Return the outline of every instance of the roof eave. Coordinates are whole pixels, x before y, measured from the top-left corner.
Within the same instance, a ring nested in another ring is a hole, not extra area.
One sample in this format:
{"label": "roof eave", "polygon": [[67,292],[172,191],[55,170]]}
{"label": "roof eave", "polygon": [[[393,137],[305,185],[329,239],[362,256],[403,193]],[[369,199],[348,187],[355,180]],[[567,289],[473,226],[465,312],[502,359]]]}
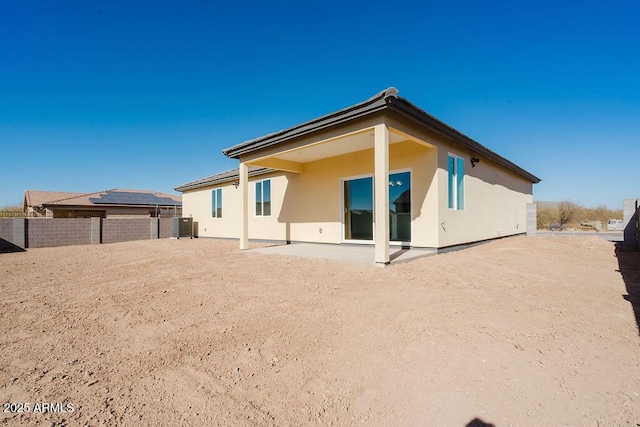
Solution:
{"label": "roof eave", "polygon": [[[422,110],[404,98],[397,96],[398,92],[395,88],[390,88],[361,103],[288,129],[253,140],[245,142],[223,150],[223,154],[231,158],[239,159],[243,155],[323,130],[385,110],[393,111],[442,135],[458,143],[471,151],[484,156],[524,177],[534,183],[538,183],[542,180],[479,143]],[[188,190],[193,188],[185,188],[187,184],[174,189],[178,191]]]}
{"label": "roof eave", "polygon": [[170,204],[146,205],[140,204],[136,205],[118,204],[105,204],[79,205],[75,205],[71,204],[67,205],[64,204],[46,203],[39,205],[45,208],[53,208],[76,209],[80,210],[83,209],[92,209],[115,208],[113,207],[122,208],[141,208],[163,207],[167,207],[182,206],[182,202],[177,202],[174,204]]}
{"label": "roof eave", "polygon": [[217,185],[238,180],[238,176],[234,178],[228,178],[217,181],[206,182],[204,183],[192,184],[188,183],[174,188],[174,190],[181,192],[189,191],[191,190],[208,187]]}
{"label": "roof eave", "polygon": [[398,97],[389,101],[388,108],[392,111],[394,111],[413,121],[426,126],[433,131],[450,139],[470,150],[484,156],[532,181],[534,183],[539,183],[541,179],[527,171],[481,144],[451,127],[422,110],[403,98]]}
{"label": "roof eave", "polygon": [[386,108],[388,99],[396,97],[398,92],[396,88],[389,88],[364,101],[355,105],[287,129],[233,146],[229,148],[222,150],[223,154],[229,157],[238,159],[242,155],[316,132],[350,121],[366,116]]}
{"label": "roof eave", "polygon": [[[174,188],[175,191],[183,192],[203,188],[209,187],[234,181],[238,181],[239,177],[239,171],[238,173],[224,178],[218,179],[214,179],[215,176],[210,177],[210,179],[206,179],[190,182]],[[274,172],[276,170],[269,168],[260,168],[260,169],[249,171],[248,176],[251,177],[262,175]],[[224,172],[218,175],[226,173]]]}
{"label": "roof eave", "polygon": [[223,154],[231,158],[239,159],[240,156],[254,151],[275,145],[300,137],[339,125],[346,122],[354,120],[384,109],[387,107],[383,102],[369,107],[365,109],[356,110],[327,120],[307,128],[294,130],[285,134],[279,134],[267,139],[234,148],[223,150]]}

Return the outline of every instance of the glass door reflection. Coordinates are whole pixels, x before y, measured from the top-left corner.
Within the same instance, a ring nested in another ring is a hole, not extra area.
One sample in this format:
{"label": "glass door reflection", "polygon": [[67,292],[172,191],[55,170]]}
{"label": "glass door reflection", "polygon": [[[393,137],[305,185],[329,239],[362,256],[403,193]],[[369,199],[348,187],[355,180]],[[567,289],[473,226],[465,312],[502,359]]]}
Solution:
{"label": "glass door reflection", "polygon": [[373,177],[366,177],[349,180],[345,180],[343,184],[344,208],[344,240],[373,240]]}

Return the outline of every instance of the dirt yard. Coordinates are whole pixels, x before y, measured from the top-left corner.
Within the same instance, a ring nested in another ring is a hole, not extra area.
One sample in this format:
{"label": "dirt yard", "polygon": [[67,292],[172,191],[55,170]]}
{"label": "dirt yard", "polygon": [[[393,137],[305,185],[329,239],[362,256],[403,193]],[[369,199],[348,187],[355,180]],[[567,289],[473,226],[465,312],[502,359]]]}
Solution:
{"label": "dirt yard", "polygon": [[[2,425],[203,425],[429,425],[466,426],[476,419],[492,425],[638,425],[640,418],[640,339],[631,301],[637,298],[639,254],[624,254],[624,266],[619,264],[614,244],[595,237],[517,238],[497,241],[463,251],[414,260],[382,269],[372,265],[238,252],[236,242],[212,240],[166,240],[28,250],[24,253],[0,254],[0,399],[3,403]],[[29,412],[15,413],[26,402]]]}

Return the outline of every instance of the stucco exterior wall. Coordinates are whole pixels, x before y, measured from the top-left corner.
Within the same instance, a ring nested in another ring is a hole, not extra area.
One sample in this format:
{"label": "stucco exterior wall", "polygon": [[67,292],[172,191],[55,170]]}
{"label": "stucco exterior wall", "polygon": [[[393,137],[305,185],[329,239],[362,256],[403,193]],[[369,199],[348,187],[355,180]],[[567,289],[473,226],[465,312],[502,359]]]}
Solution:
{"label": "stucco exterior wall", "polygon": [[[396,136],[401,135],[407,140],[389,144],[389,173],[409,170],[411,174],[411,245],[418,247],[431,247],[440,248],[526,232],[526,205],[532,202],[532,182],[498,163],[472,152],[444,136],[417,123],[403,118],[378,116],[352,123],[341,129],[331,129],[308,138],[296,139],[279,147],[270,147],[241,158],[242,162],[255,161],[258,165],[260,156],[275,154],[282,150],[294,150],[309,143],[321,143],[322,138],[332,138],[348,132],[361,132],[370,126],[383,121]],[[343,204],[342,183],[345,178],[372,176],[374,172],[373,135],[370,148],[351,153],[305,162],[301,173],[281,172],[249,178],[248,194],[249,206],[249,238],[258,239],[336,243],[343,243]],[[220,185],[223,195],[223,218],[211,218],[212,191],[215,186],[183,192],[184,216],[192,216],[198,224],[198,236],[239,238],[241,224],[240,191],[230,183]],[[449,153],[462,157],[465,161],[464,210],[448,209],[448,165],[447,158]],[[269,217],[255,217],[255,181],[271,177],[272,211]],[[481,162],[472,168],[470,157],[479,157]]]}
{"label": "stucco exterior wall", "polygon": [[[435,226],[437,235],[435,247],[439,248],[522,233],[526,233],[526,205],[533,202],[533,183],[529,180],[489,159],[472,152],[442,136],[434,132],[409,121],[392,117],[386,119],[389,126],[415,138],[435,146],[437,151],[437,172],[435,177],[437,200],[437,220],[435,224],[429,220],[429,226]],[[464,187],[465,197],[463,210],[453,210],[448,208],[448,157],[449,153],[465,158],[465,180]],[[471,157],[480,158],[480,162],[473,168],[470,161]]]}
{"label": "stucco exterior wall", "polygon": [[[341,243],[343,235],[343,210],[342,179],[373,174],[373,149],[357,152],[307,163],[302,174],[278,172],[249,179],[249,236],[253,239],[282,240],[329,243]],[[412,182],[412,242],[413,246],[432,247],[437,246],[437,188],[435,171],[437,163],[436,150],[408,141],[390,145],[390,172],[410,170]],[[230,183],[184,192],[183,197],[184,216],[191,216],[198,224],[198,235],[204,237],[238,238],[240,227],[240,191]],[[272,212],[270,217],[258,217],[254,215],[255,199],[255,181],[271,177]],[[214,188],[222,188],[223,209],[222,218],[211,218],[212,192]]]}
{"label": "stucco exterior wall", "polygon": [[[290,240],[329,243],[340,243],[343,239],[343,202],[342,185],[344,179],[368,175],[372,175],[374,170],[374,150],[371,149],[306,163],[303,173],[291,177],[285,198],[280,221],[290,224]],[[432,246],[436,244],[437,231],[433,225],[437,211],[434,204],[437,199],[437,190],[434,182],[436,159],[435,150],[408,141],[390,145],[390,173],[407,170],[411,170],[412,210],[412,241],[414,246]]]}
{"label": "stucco exterior wall", "polygon": [[[444,143],[440,145],[438,158],[439,192],[439,247],[444,247],[517,234],[526,233],[526,205],[533,202],[531,182],[486,158],[480,158],[480,162],[473,168],[469,159],[475,155],[462,149]],[[464,191],[464,209],[460,210],[448,209],[448,157],[449,153],[462,157],[465,162]]]}
{"label": "stucco exterior wall", "polygon": [[[240,199],[240,190],[234,186],[232,181],[222,184],[189,191],[183,193],[183,217],[192,217],[197,224],[197,236],[204,237],[239,238],[241,222]],[[249,178],[249,223],[250,237],[254,239],[277,240],[288,240],[286,225],[278,221],[291,173],[278,172]],[[264,179],[271,179],[271,216],[255,216],[255,182]],[[222,188],[222,218],[212,218],[212,190]]]}
{"label": "stucco exterior wall", "polygon": [[[238,238],[238,233],[237,229],[239,223],[232,214],[233,206],[239,207],[239,197],[235,201],[232,192],[236,189],[229,183],[216,186],[206,187],[190,191],[183,192],[183,213],[184,217],[190,217],[194,219],[194,223],[197,223],[195,232],[198,237],[209,237]],[[222,218],[212,218],[212,190],[215,188],[222,188],[223,209],[222,214]]]}

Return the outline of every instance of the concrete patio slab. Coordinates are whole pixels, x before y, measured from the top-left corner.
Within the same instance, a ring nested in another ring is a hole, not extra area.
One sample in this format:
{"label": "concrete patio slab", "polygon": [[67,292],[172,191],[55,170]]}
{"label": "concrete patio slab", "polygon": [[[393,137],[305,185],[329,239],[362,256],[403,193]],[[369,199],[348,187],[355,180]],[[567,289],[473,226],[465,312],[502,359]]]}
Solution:
{"label": "concrete patio slab", "polygon": [[[260,248],[250,249],[249,252],[269,254],[275,254],[287,256],[295,256],[309,258],[318,258],[351,262],[356,262],[374,264],[374,245],[349,245],[306,243],[293,243],[291,244],[282,244]],[[393,264],[412,260],[417,258],[429,256],[437,254],[437,249],[421,248],[404,249],[392,246],[390,249],[390,259]]]}

